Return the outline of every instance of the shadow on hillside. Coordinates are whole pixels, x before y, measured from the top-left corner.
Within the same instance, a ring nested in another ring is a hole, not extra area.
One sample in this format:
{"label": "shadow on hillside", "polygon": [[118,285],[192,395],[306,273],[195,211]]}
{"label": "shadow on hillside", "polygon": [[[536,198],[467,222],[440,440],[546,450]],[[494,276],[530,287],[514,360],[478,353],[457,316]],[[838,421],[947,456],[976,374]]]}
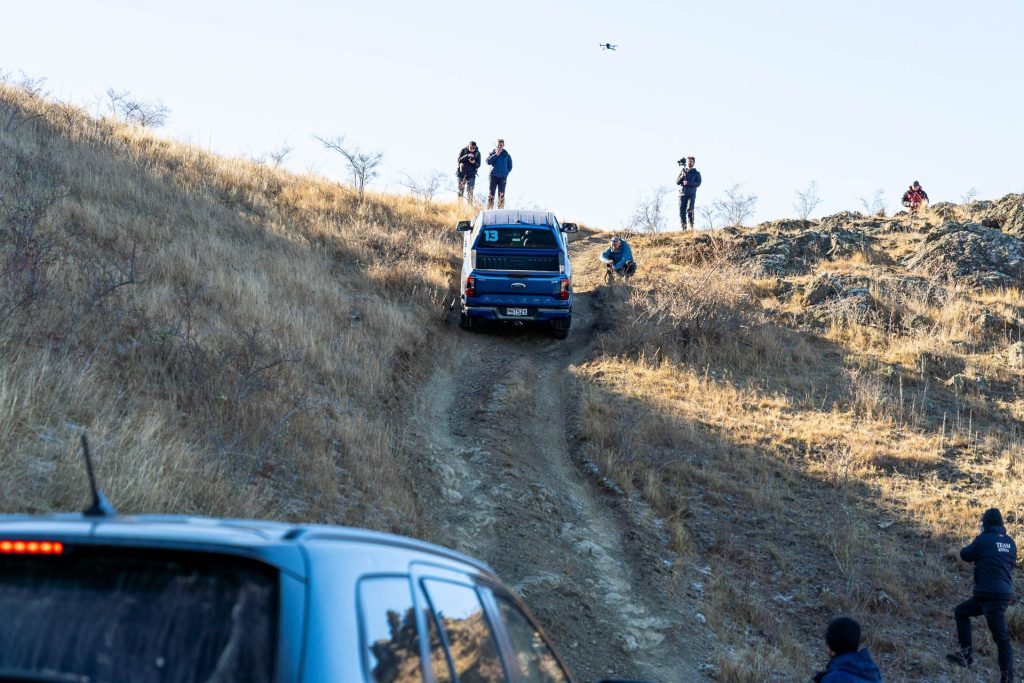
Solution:
{"label": "shadow on hillside", "polygon": [[[918,679],[944,672],[943,649],[955,643],[951,608],[970,587],[970,574],[950,558],[949,549],[969,539],[940,535],[904,516],[880,491],[844,472],[841,453],[781,451],[773,444],[747,439],[724,424],[667,413],[655,401],[613,388],[604,376],[592,376],[583,380],[579,453],[623,489],[639,493],[669,525],[681,524],[690,547],[683,561],[707,576],[695,591],[709,622],[726,643],[753,652],[751,636],[781,652],[793,675],[808,676],[821,665],[821,632],[828,620],[846,612],[864,623],[868,644],[888,677]],[[837,461],[821,465],[828,474],[810,475],[809,459],[837,457]],[[669,637],[673,647],[687,647]]]}

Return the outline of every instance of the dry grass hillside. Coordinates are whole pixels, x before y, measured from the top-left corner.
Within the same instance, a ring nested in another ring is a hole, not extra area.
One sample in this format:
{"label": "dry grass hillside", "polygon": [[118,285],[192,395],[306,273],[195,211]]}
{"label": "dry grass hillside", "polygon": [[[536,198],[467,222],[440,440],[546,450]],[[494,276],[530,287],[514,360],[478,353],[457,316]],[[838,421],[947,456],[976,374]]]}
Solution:
{"label": "dry grass hillside", "polygon": [[49,102],[18,89],[0,86],[0,436],[0,511],[74,510],[87,499],[76,434],[88,430],[106,489],[120,509],[344,522],[419,533],[412,473],[403,446],[402,396],[424,378],[427,360],[419,352],[438,329],[456,252],[452,208],[368,193],[362,201],[352,190],[314,176],[298,176],[240,159],[225,159],[110,120],[96,120],[75,107]]}
{"label": "dry grass hillside", "polygon": [[[646,499],[670,525],[672,543],[684,564],[697,564],[704,579],[679,587],[693,594],[722,646],[717,661],[720,681],[795,681],[822,663],[821,633],[829,618],[846,612],[860,619],[886,680],[974,680],[948,669],[943,656],[955,643],[951,608],[971,590],[970,569],[955,552],[978,531],[981,511],[995,505],[1007,513],[1010,532],[1021,538],[1024,489],[1024,282],[1019,271],[1024,197],[1011,195],[998,202],[939,206],[917,221],[844,214],[807,225],[796,221],[692,235],[636,236],[631,243],[642,267],[632,286],[609,289],[600,354],[575,368],[583,413],[579,437],[581,453],[628,494]],[[1014,637],[1024,638],[1024,618],[1014,612]],[[995,652],[984,657],[991,678]]]}
{"label": "dry grass hillside", "polygon": [[[542,334],[458,331],[444,309],[459,268],[455,207],[369,193],[364,197],[332,182],[214,155],[0,85],[0,512],[75,510],[87,501],[77,435],[88,429],[106,490],[119,509],[337,522],[410,533],[479,553],[519,587],[567,647],[570,662],[589,674],[676,670],[678,661],[731,682],[805,680],[822,662],[822,625],[841,612],[858,617],[887,681],[967,681],[942,660],[953,643],[952,606],[970,590],[970,570],[955,555],[989,505],[1004,509],[1011,532],[1021,537],[1024,473],[1024,197],[937,207],[918,221],[845,213],[809,223],[782,221],[750,229],[633,237],[641,271],[631,284],[601,284],[597,237],[574,244],[577,321],[566,343]],[[636,503],[656,516],[653,523],[630,518]],[[979,672],[991,674],[995,654],[982,652]],[[1024,615],[1013,612],[1014,635],[1024,637]],[[674,579],[664,570],[666,554],[675,558]]]}

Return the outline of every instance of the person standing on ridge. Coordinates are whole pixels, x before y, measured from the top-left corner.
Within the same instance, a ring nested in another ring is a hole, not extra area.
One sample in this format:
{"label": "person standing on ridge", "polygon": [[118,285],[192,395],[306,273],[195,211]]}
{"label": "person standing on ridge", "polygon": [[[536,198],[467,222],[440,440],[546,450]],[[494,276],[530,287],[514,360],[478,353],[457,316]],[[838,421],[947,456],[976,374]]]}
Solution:
{"label": "person standing on ridge", "polygon": [[481,164],[480,152],[475,141],[471,141],[459,153],[457,170],[458,186],[458,199],[462,199],[465,191],[468,202],[472,205],[476,177]]}
{"label": "person standing on ridge", "polygon": [[828,625],[825,635],[827,650],[830,660],[826,669],[816,674],[812,680],[816,683],[882,683],[881,672],[873,661],[867,648],[860,649],[861,633],[860,625],[853,618],[842,616],[832,620]]}
{"label": "person standing on ridge", "polygon": [[498,209],[504,208],[504,204],[507,178],[512,169],[512,159],[509,153],[504,148],[504,140],[499,138],[496,142],[496,148],[490,152],[486,160],[487,164],[491,166],[488,201],[487,209],[493,208],[496,189],[498,193]]}
{"label": "person standing on ridge", "polygon": [[701,174],[694,167],[695,159],[692,155],[684,159],[680,159],[678,163],[683,167],[675,183],[680,186],[679,205],[681,226],[683,230],[687,230],[687,218],[690,229],[694,229],[694,211],[697,188],[702,184]]}
{"label": "person standing on ridge", "polygon": [[1001,513],[998,508],[989,508],[982,516],[982,533],[960,551],[960,559],[974,563],[974,581],[972,597],[957,606],[954,611],[960,651],[946,655],[949,660],[962,667],[970,667],[973,662],[971,617],[984,615],[997,648],[1001,683],[1012,683],[1014,667],[1012,650],[1006,617],[1006,611],[1013,595],[1012,574],[1016,561],[1016,548],[1014,540],[1006,532]]}
{"label": "person standing on ridge", "polygon": [[907,208],[909,212],[912,216],[916,214],[922,206],[926,207],[929,200],[927,194],[916,179],[904,194],[901,201],[903,206]]}

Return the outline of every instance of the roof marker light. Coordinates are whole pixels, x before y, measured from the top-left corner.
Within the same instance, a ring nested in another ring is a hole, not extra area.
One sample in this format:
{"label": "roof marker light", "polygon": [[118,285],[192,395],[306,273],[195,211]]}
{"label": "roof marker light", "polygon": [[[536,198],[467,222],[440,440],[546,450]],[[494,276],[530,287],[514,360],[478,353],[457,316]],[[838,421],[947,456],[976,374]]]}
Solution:
{"label": "roof marker light", "polygon": [[63,543],[56,541],[12,540],[0,540],[0,554],[39,555],[59,555],[63,554],[64,548]]}

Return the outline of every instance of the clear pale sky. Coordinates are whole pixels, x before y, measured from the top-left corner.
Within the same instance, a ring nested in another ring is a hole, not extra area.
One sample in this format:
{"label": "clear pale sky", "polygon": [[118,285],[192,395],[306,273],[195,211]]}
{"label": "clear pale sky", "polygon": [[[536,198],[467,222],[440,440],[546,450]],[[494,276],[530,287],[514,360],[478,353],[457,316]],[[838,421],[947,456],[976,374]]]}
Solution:
{"label": "clear pale sky", "polygon": [[[1024,190],[1024,40],[1024,2],[1017,0],[898,2],[889,1],[731,0],[697,3],[678,0],[461,2],[433,1],[284,2],[189,0],[162,3],[95,0],[88,2],[5,2],[0,26],[0,69],[45,77],[52,96],[93,104],[111,86],[164,102],[173,110],[163,133],[230,155],[257,155],[287,143],[295,147],[285,166],[345,180],[344,165],[310,137],[344,135],[365,148],[384,150],[383,175],[372,186],[402,192],[401,173],[454,172],[457,151],[472,137],[487,151],[502,136],[515,162],[508,189],[510,203],[537,204],[564,216],[615,229],[627,220],[641,194],[675,181],[678,157],[694,154],[704,178],[697,205],[708,204],[733,182],[759,197],[757,221],[793,215],[794,190],[817,180],[824,200],[816,215],[860,208],[858,199],[883,189],[891,211],[908,183],[919,178],[934,201],[957,200],[972,186],[986,199]],[[615,53],[600,50],[602,41],[620,45]],[[677,225],[674,195],[666,206]]]}

